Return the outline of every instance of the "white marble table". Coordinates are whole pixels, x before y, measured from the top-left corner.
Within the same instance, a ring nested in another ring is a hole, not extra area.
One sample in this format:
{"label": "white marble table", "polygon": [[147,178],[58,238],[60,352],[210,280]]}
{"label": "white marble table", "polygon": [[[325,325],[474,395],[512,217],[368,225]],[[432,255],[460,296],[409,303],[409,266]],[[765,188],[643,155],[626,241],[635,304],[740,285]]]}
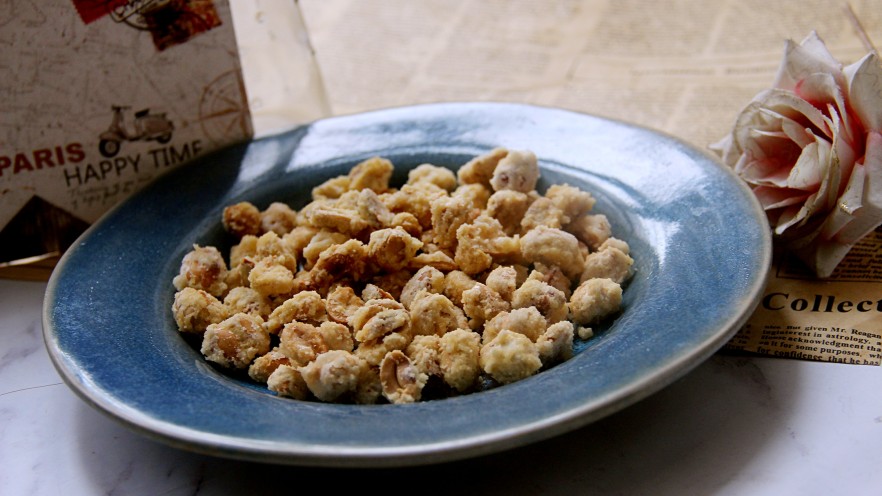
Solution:
{"label": "white marble table", "polygon": [[332,485],[336,490],[368,486],[399,492],[406,487],[421,495],[424,487],[450,494],[567,494],[679,495],[688,494],[778,495],[882,495],[882,370],[878,367],[716,356],[671,386],[632,407],[572,433],[512,451],[449,464],[392,470],[340,470],[264,465],[216,458],[174,449],[134,433],[85,404],[60,381],[44,349],[41,328],[42,283],[0,280],[0,495],[141,495],[296,494],[308,480]]}

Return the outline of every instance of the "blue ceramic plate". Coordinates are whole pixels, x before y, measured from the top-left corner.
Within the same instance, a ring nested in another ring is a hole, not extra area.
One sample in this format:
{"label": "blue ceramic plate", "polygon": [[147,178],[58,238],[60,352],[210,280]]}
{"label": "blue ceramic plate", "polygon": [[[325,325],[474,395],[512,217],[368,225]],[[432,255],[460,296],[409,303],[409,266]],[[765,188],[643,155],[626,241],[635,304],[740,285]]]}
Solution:
{"label": "blue ceramic plate", "polygon": [[[185,449],[227,457],[295,464],[337,466],[388,466],[432,463],[488,454],[564,433],[622,409],[667,385],[719,350],[753,311],[766,281],[772,247],[765,218],[753,196],[732,173],[703,152],[670,137],[640,127],[569,111],[514,104],[465,103],[421,105],[326,119],[281,135],[225,150],[167,174],[104,216],[65,254],[49,282],[44,309],[44,335],[50,355],[66,383],[88,403],[140,432]],[[246,199],[262,207],[278,199],[298,208],[307,202],[312,187],[375,154],[393,160],[400,181],[408,168],[427,162],[454,168],[496,146],[532,150],[539,158],[543,185],[566,182],[593,192],[598,201],[595,211],[608,215],[615,234],[631,244],[636,273],[625,290],[624,310],[614,323],[578,348],[575,358],[523,381],[471,395],[406,405],[339,405],[281,399],[262,388],[217,372],[179,335],[170,312],[174,291],[171,283],[183,256],[194,244],[230,246],[219,222],[224,206]]]}

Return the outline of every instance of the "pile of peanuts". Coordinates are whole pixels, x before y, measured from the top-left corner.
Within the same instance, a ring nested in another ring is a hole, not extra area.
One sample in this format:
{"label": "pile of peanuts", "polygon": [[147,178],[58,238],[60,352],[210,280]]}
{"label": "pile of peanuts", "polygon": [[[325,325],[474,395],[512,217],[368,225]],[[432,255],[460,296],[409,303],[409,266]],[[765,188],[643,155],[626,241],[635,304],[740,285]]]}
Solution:
{"label": "pile of peanuts", "polygon": [[172,310],[179,332],[201,337],[201,354],[218,367],[243,371],[280,397],[339,403],[407,403],[474,392],[524,379],[572,357],[574,339],[590,339],[593,326],[622,312],[622,286],[633,274],[633,262],[627,242],[613,237],[607,216],[591,212],[597,200],[588,192],[566,184],[550,185],[542,195],[536,189],[540,174],[536,155],[529,151],[498,148],[472,159],[456,170],[425,163],[410,170],[405,185],[390,187],[394,165],[382,156],[357,163],[347,174],[329,179],[312,190],[312,201],[297,211],[278,201],[262,210],[248,201],[226,206],[221,222],[235,241],[226,258],[216,247],[193,245],[172,282],[176,290]]}

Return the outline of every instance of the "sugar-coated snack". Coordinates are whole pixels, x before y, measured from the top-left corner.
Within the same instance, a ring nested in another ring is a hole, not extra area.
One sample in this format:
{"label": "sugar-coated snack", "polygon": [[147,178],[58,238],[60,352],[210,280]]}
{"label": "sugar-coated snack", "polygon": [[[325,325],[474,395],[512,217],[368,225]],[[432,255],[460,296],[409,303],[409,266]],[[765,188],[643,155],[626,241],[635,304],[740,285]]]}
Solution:
{"label": "sugar-coated snack", "polygon": [[278,396],[302,400],[308,398],[310,394],[308,386],[299,369],[288,364],[282,363],[272,370],[266,381],[268,390],[275,392]]}
{"label": "sugar-coated snack", "polygon": [[225,280],[227,273],[227,264],[218,249],[212,246],[204,246],[194,245],[192,250],[183,257],[179,272],[173,279],[173,285],[178,291],[188,287],[203,290],[216,297],[223,296],[228,288]]}
{"label": "sugar-coated snack", "polygon": [[227,231],[239,236],[260,234],[261,228],[261,213],[256,206],[248,202],[240,202],[235,204],[227,206],[223,212],[223,226]]}
{"label": "sugar-coated snack", "polygon": [[544,365],[551,364],[567,360],[573,356],[574,326],[572,322],[566,321],[561,321],[548,327],[543,334],[536,339],[536,343],[540,359]]}
{"label": "sugar-coated snack", "polygon": [[479,357],[479,362],[482,369],[498,382],[504,384],[524,379],[536,373],[542,365],[536,345],[525,335],[511,331],[505,328],[489,342],[482,345]]}
{"label": "sugar-coated snack", "polygon": [[415,184],[425,182],[433,184],[448,191],[453,191],[457,186],[457,181],[455,173],[449,169],[433,165],[428,163],[424,163],[416,167],[408,172],[407,184]]}
{"label": "sugar-coated snack", "polygon": [[270,301],[266,296],[247,286],[236,286],[231,288],[222,302],[234,313],[245,313],[257,316],[265,319],[269,316],[272,309]]}
{"label": "sugar-coated snack", "polygon": [[563,230],[540,225],[523,235],[520,245],[521,254],[527,263],[540,263],[544,265],[559,267],[568,278],[575,279],[582,271],[585,263],[576,237]]}
{"label": "sugar-coated snack", "polygon": [[460,328],[442,335],[439,340],[439,366],[444,382],[459,392],[464,392],[474,387],[481,372],[479,364],[480,342],[480,335],[464,328]]}
{"label": "sugar-coated snack", "polygon": [[620,284],[625,281],[630,277],[630,272],[633,261],[629,254],[614,246],[610,245],[606,245],[603,249],[592,253],[587,257],[580,277],[580,281],[586,281],[591,279],[600,278],[610,279]]}
{"label": "sugar-coated snack", "polygon": [[406,268],[423,244],[420,240],[415,238],[402,227],[398,226],[394,228],[386,228],[373,231],[370,235],[370,240],[368,244],[368,254],[371,262],[377,265],[379,269],[390,272],[396,272]]}
{"label": "sugar-coated snack", "polygon": [[261,383],[267,383],[268,379],[277,368],[282,365],[291,365],[291,360],[287,355],[283,353],[276,347],[265,354],[258,356],[251,364],[248,369],[248,375],[255,381]]}
{"label": "sugar-coated snack", "polygon": [[318,399],[322,401],[331,402],[354,395],[370,373],[368,362],[346,350],[332,350],[321,354],[304,366],[298,369],[310,392]]}
{"label": "sugar-coated snack", "polygon": [[494,170],[490,183],[494,191],[507,190],[512,190],[526,193],[535,190],[540,173],[537,158],[532,151],[523,151],[511,150],[500,160]]}
{"label": "sugar-coated snack", "polygon": [[470,326],[473,330],[480,331],[486,321],[490,320],[499,313],[510,309],[511,303],[507,301],[497,292],[484,284],[479,282],[467,290],[462,293],[463,312],[470,318]]}
{"label": "sugar-coated snack", "polygon": [[412,364],[419,370],[429,376],[441,376],[440,361],[440,336],[434,335],[416,335],[407,346],[405,353],[410,359]]}
{"label": "sugar-coated snack", "polygon": [[220,220],[231,240],[227,259],[216,247],[195,245],[184,257],[172,284],[177,289],[170,309],[180,333],[202,339],[201,351],[206,360],[223,369],[240,370],[278,396],[307,401],[404,404],[466,394],[521,380],[573,357],[575,340],[591,339],[597,326],[621,312],[623,287],[634,274],[634,262],[628,242],[614,236],[607,216],[593,211],[597,201],[591,193],[567,184],[552,184],[541,193],[539,161],[531,151],[497,148],[470,160],[456,171],[424,162],[412,168],[401,186],[389,184],[395,168],[390,160],[374,156],[355,165],[347,174],[331,178],[311,189],[311,201],[297,210],[282,202],[272,202],[263,210],[246,200],[226,207]]}
{"label": "sugar-coated snack", "polygon": [[175,294],[172,310],[178,328],[180,332],[202,334],[209,325],[223,321],[231,315],[230,307],[202,289],[197,289],[190,287],[185,287]]}
{"label": "sugar-coated snack", "polygon": [[525,193],[511,190],[502,190],[493,193],[488,200],[486,211],[487,215],[497,220],[502,226],[506,234],[510,236],[515,234],[520,233],[523,219],[525,214],[532,203],[532,199]]}
{"label": "sugar-coated snack", "polygon": [[379,374],[383,395],[390,403],[412,403],[420,400],[422,390],[428,380],[428,375],[420,371],[402,351],[396,350],[388,352],[379,365]]}
{"label": "sugar-coated snack", "polygon": [[326,302],[316,291],[301,291],[286,299],[274,308],[266,322],[265,327],[271,334],[276,334],[283,328],[285,324],[295,321],[310,323],[319,323],[327,319]]}
{"label": "sugar-coated snack", "polygon": [[270,347],[270,339],[269,334],[263,327],[263,321],[258,317],[243,313],[238,313],[216,324],[209,325],[203,335],[201,351],[207,360],[229,368],[242,369],[247,369],[255,358],[266,353]]}
{"label": "sugar-coated snack", "polygon": [[440,293],[444,290],[445,280],[445,276],[441,271],[430,266],[426,266],[419,269],[408,281],[402,289],[400,296],[400,300],[403,305],[408,308],[419,293],[425,291],[433,293]]}
{"label": "sugar-coated snack", "polygon": [[344,285],[339,285],[328,293],[326,301],[326,309],[328,317],[335,322],[346,324],[354,312],[365,303],[355,292],[352,287]]}
{"label": "sugar-coated snack", "polygon": [[610,279],[596,278],[584,281],[574,292],[569,302],[571,317],[575,323],[583,325],[595,324],[612,313],[617,312],[621,305],[622,297],[622,288],[620,284]]}
{"label": "sugar-coated snack", "polygon": [[486,285],[497,293],[505,300],[511,300],[513,293],[518,286],[518,270],[513,266],[498,266],[488,273],[486,280]]}
{"label": "sugar-coated snack", "polygon": [[424,292],[418,294],[411,304],[409,311],[411,318],[411,327],[414,335],[435,335],[442,336],[451,331],[462,328],[468,328],[468,321],[462,309],[456,306],[443,294]]}
{"label": "sugar-coated snack", "polygon": [[585,243],[590,248],[595,250],[607,240],[612,234],[611,227],[606,216],[602,214],[597,214],[593,215],[584,215],[576,218],[568,224],[567,229],[581,241]]}
{"label": "sugar-coated snack", "polygon": [[531,307],[519,308],[509,311],[504,311],[499,313],[485,324],[482,334],[482,342],[487,343],[494,338],[503,330],[508,330],[522,334],[528,337],[531,341],[535,342],[546,330],[547,324],[545,319],[536,307],[530,306]]}
{"label": "sugar-coated snack", "polygon": [[533,307],[537,309],[549,325],[559,322],[567,318],[569,310],[566,298],[563,292],[547,283],[533,279],[528,279],[515,291],[512,297],[512,308],[522,308]]}

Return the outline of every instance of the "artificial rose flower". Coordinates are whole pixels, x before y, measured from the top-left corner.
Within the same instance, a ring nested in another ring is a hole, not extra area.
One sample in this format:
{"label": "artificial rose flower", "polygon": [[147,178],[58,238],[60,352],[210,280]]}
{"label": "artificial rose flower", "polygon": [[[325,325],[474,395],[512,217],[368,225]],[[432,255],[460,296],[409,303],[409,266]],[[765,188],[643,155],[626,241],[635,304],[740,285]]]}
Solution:
{"label": "artificial rose flower", "polygon": [[828,277],[854,244],[882,223],[882,74],[878,57],[872,53],[846,68],[832,56],[816,33],[812,32],[800,45],[789,40],[773,87],[758,94],[740,113],[730,134],[712,147],[721,157],[751,188],[767,213],[776,241],[794,253],[821,277]]}

